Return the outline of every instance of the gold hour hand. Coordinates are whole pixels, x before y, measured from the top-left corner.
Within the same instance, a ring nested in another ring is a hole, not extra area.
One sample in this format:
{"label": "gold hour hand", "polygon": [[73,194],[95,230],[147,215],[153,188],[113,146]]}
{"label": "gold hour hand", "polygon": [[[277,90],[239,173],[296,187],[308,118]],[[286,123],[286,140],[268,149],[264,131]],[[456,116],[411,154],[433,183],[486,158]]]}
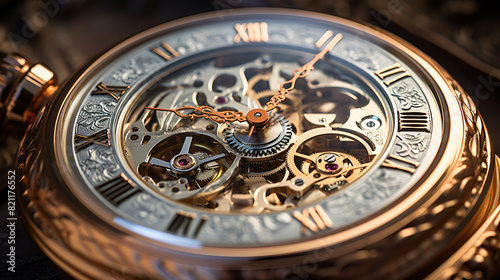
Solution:
{"label": "gold hour hand", "polygon": [[[187,105],[174,109],[170,109],[151,107],[145,107],[145,109],[161,111],[166,111],[175,113],[178,116],[182,118],[187,118],[191,119],[200,118],[210,119],[214,121],[219,123],[232,122],[237,121],[242,122],[246,121],[246,117],[244,113],[240,111],[217,111],[213,108],[209,106],[191,106]],[[193,111],[191,113],[185,114],[181,112],[185,110]]]}
{"label": "gold hour hand", "polygon": [[297,79],[307,77],[314,68],[314,64],[319,60],[323,58],[327,52],[331,51],[336,45],[343,37],[343,35],[339,33],[317,54],[315,56],[312,60],[302,66],[298,68],[293,71],[293,77],[289,80],[281,84],[277,94],[271,97],[270,101],[267,102],[265,111],[269,111],[273,109],[286,98],[285,94],[286,94],[295,88],[295,83]]}

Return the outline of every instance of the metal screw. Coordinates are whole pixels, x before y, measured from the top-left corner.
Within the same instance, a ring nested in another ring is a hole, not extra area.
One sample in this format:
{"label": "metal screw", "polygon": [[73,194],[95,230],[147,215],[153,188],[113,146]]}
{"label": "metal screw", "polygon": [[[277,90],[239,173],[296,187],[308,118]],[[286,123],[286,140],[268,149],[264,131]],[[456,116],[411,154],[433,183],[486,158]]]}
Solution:
{"label": "metal screw", "polygon": [[294,183],[296,186],[301,186],[305,184],[303,183],[305,183],[303,179],[299,178],[295,180]]}
{"label": "metal screw", "polygon": [[336,160],[336,156],[333,154],[329,154],[327,155],[326,155],[324,159],[325,159],[325,161],[329,162],[329,163],[337,161]]}
{"label": "metal screw", "polygon": [[253,115],[256,117],[260,117],[263,115],[261,113],[257,112]]}

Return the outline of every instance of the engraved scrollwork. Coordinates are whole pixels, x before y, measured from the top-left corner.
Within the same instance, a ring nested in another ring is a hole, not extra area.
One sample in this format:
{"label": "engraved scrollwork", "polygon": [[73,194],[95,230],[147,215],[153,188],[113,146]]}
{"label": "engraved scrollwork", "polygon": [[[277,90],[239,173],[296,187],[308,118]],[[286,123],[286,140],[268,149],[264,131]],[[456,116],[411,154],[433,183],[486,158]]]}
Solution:
{"label": "engraved scrollwork", "polygon": [[401,140],[395,144],[400,148],[395,152],[399,155],[403,157],[408,157],[418,159],[421,155],[427,148],[426,134],[422,133],[418,133],[412,134],[408,133],[406,134],[398,134],[398,139]]}
{"label": "engraved scrollwork", "polygon": [[102,129],[106,127],[109,120],[116,107],[116,102],[108,101],[104,101],[98,103],[90,102],[82,107],[77,123],[82,126],[87,127],[92,130]]}
{"label": "engraved scrollwork", "polygon": [[418,91],[412,88],[405,83],[402,82],[392,89],[392,95],[398,98],[399,102],[400,100],[401,109],[406,110],[413,108],[419,108],[425,106],[426,102],[422,94]]}
{"label": "engraved scrollwork", "polygon": [[107,180],[110,180],[115,177],[119,174],[119,168],[115,162],[114,156],[111,150],[100,146],[94,145],[85,151],[83,155],[79,159],[79,164],[81,167],[82,171],[86,174],[88,179],[94,184],[98,184]]}
{"label": "engraved scrollwork", "polygon": [[380,146],[384,144],[384,138],[383,134],[379,131],[368,131],[367,133],[366,131],[366,136],[370,138],[376,145]]}
{"label": "engraved scrollwork", "polygon": [[[253,216],[238,216],[216,217],[210,220],[210,222],[204,229],[207,233],[208,236],[217,237],[222,241],[228,244],[230,243],[237,244],[259,242],[268,242],[272,240],[272,235],[276,234],[281,231],[283,227],[292,221],[292,217],[287,213],[282,213],[272,216],[257,217]],[[252,228],[252,231],[247,229]]]}
{"label": "engraved scrollwork", "polygon": [[448,279],[453,280],[471,280],[480,278],[483,279],[493,279],[494,275],[498,268],[498,264],[500,261],[500,212],[497,211],[495,218],[489,227],[476,241],[475,246],[466,251],[458,263],[450,267],[444,272],[444,276]]}
{"label": "engraved scrollwork", "polygon": [[129,207],[133,208],[133,213],[135,213],[137,217],[143,220],[149,224],[157,224],[161,222],[167,216],[169,212],[167,208],[164,203],[153,197],[147,193],[142,193],[134,197]]}
{"label": "engraved scrollwork", "polygon": [[23,197],[20,201],[20,207],[26,207],[23,209],[29,211],[36,226],[42,230],[47,237],[54,239],[60,239],[68,233],[63,229],[58,229],[57,220],[53,219],[53,216],[58,216],[60,211],[56,210],[59,208],[59,202],[55,199],[56,193],[52,188],[49,178],[46,175],[47,171],[52,166],[42,163],[42,150],[40,147],[47,116],[46,112],[42,111],[29,129],[22,141],[17,159],[17,163],[19,174],[23,174],[20,180],[21,184],[20,188],[24,188]]}
{"label": "engraved scrollwork", "polygon": [[363,44],[359,44],[360,46],[353,44],[349,44],[348,47],[339,48],[339,52],[343,56],[348,58],[362,65],[367,68],[374,71],[380,69],[379,61],[376,56],[376,52],[373,50],[364,46]]}
{"label": "engraved scrollwork", "polygon": [[[410,251],[405,252],[405,257],[393,259],[390,267],[386,266],[378,270],[378,274],[371,274],[377,278],[383,278],[390,275],[401,274],[408,267],[412,267],[408,264],[417,256],[422,259],[429,258],[442,249],[443,244],[449,244],[448,236],[454,231],[460,228],[459,224],[463,223],[463,217],[472,211],[474,202],[482,191],[485,178],[490,159],[488,152],[488,142],[481,118],[470,98],[460,91],[456,91],[457,98],[466,117],[464,121],[465,127],[465,134],[463,150],[452,175],[453,179],[449,180],[442,188],[443,192],[437,200],[410,223],[389,237],[368,248],[377,254],[376,260],[384,260],[396,257],[391,253],[387,253],[386,248],[392,244],[413,244]],[[445,220],[447,226],[442,226]]]}
{"label": "engraved scrollwork", "polygon": [[185,47],[188,50],[193,50],[206,48],[208,46],[213,46],[227,43],[232,42],[233,38],[229,35],[214,31],[210,30],[199,30],[201,31],[194,32],[192,36],[180,41],[185,43],[178,47],[179,51],[183,51]]}
{"label": "engraved scrollwork", "polygon": [[370,211],[373,206],[379,205],[380,202],[383,201],[396,192],[397,190],[402,184],[404,180],[394,174],[388,170],[381,170],[369,178],[367,180],[364,185],[370,187],[364,188],[361,192],[355,189],[350,190],[348,189],[344,192],[330,199],[325,205],[325,210],[336,208],[337,209],[343,209],[340,212],[350,215],[351,214],[362,215]]}
{"label": "engraved scrollwork", "polygon": [[139,77],[150,72],[159,65],[159,61],[147,56],[143,56],[136,59],[129,60],[125,63],[114,72],[111,76],[114,80],[120,81],[126,84],[130,84],[135,81]]}

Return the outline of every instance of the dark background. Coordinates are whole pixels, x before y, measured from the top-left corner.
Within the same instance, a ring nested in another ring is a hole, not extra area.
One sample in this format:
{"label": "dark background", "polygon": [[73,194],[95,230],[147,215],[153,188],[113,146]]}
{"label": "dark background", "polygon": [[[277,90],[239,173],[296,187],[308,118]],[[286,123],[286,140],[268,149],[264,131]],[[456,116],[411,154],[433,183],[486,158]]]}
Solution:
{"label": "dark background", "polygon": [[[344,0],[308,0],[304,1],[264,0],[251,1],[241,0],[190,0],[170,1],[148,0],[110,0],[106,1],[78,0],[0,0],[0,53],[18,52],[33,62],[41,62],[53,69],[60,82],[88,61],[123,40],[141,31],[168,21],[197,13],[213,11],[223,15],[226,10],[248,7],[285,7],[323,12],[371,24],[389,30],[418,47],[447,69],[451,74],[473,98],[484,118],[492,136],[496,152],[500,150],[500,130],[498,125],[500,117],[500,34],[500,1],[486,0]],[[7,230],[2,221],[6,221],[6,193],[2,190],[0,217],[2,225],[0,232],[0,278],[14,279],[58,279],[60,276],[30,239],[18,221],[16,231],[16,274],[8,273],[5,260],[8,246],[6,241]],[[5,151],[1,156],[7,158]]]}

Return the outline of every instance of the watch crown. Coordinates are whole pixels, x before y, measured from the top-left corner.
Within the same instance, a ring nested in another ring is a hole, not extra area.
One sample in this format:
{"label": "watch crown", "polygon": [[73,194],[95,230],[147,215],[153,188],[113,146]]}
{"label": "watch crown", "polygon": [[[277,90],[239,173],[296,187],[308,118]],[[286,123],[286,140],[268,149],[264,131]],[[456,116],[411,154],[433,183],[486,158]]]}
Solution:
{"label": "watch crown", "polygon": [[22,57],[16,54],[9,54],[4,57],[0,62],[0,102],[1,102],[0,106],[2,106],[6,99],[9,91],[10,87],[14,81],[27,71],[29,67],[26,60]]}
{"label": "watch crown", "polygon": [[27,60],[15,54],[10,54],[4,57],[0,65],[0,99],[2,103],[2,123],[9,122],[29,124],[33,121],[37,113],[46,103],[48,99],[56,89],[55,84],[56,80],[55,75],[50,69],[41,64],[29,65]]}

